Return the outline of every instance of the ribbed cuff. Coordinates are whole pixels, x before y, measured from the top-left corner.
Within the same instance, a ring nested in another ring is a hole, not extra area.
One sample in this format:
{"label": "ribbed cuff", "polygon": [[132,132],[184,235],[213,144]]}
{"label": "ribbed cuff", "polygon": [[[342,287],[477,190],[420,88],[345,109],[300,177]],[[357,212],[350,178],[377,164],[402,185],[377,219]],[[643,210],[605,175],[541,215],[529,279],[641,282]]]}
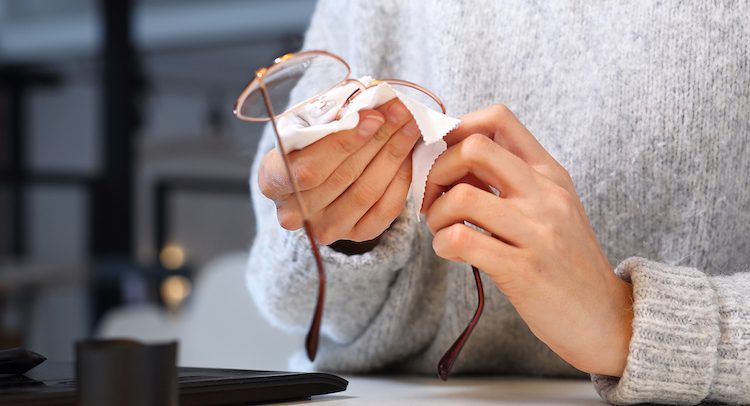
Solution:
{"label": "ribbed cuff", "polygon": [[[352,278],[352,271],[362,275],[371,272],[380,273],[390,271],[396,271],[403,267],[413,252],[412,245],[416,235],[417,220],[407,208],[401,214],[381,236],[379,242],[372,250],[359,254],[345,254],[323,245],[318,246],[327,271],[331,274],[329,279],[335,280],[338,273],[344,273],[347,279]],[[304,230],[300,229],[287,234],[285,244],[287,252],[292,252],[295,261],[300,260],[308,262],[304,264],[305,268],[314,269],[313,257],[310,253],[310,245]],[[318,278],[314,273],[310,273],[313,278]]]}
{"label": "ribbed cuff", "polygon": [[[405,210],[383,234],[377,246],[365,253],[356,255],[349,255],[334,250],[327,246],[319,246],[325,269],[326,279],[325,307],[321,331],[324,336],[339,344],[349,343],[365,330],[388,296],[389,287],[413,254],[417,231],[416,218]],[[295,279],[288,281],[296,287],[305,287],[303,292],[295,296],[285,293],[285,302],[297,301],[295,308],[305,309],[304,314],[312,314],[317,290],[318,276],[305,231],[298,230],[287,234],[284,251],[291,254],[290,266],[295,270],[288,276]]]}
{"label": "ribbed cuff", "polygon": [[717,358],[717,347],[720,336],[719,314],[716,294],[705,274],[693,268],[670,266],[635,257],[626,260],[617,267],[616,272],[621,278],[633,284],[634,304],[633,330],[626,367],[621,378],[592,375],[596,390],[604,400],[616,404],[658,403],[691,405],[699,403],[708,396],[715,373]]}

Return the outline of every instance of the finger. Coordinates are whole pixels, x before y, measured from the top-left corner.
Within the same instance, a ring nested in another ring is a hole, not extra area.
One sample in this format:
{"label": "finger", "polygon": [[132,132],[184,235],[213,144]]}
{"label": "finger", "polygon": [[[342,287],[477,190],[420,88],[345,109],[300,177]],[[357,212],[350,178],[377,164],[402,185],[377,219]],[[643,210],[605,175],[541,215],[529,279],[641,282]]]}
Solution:
{"label": "finger", "polygon": [[[401,102],[394,98],[376,109],[385,117],[386,121],[363,147],[350,156],[327,178],[323,184],[315,188],[301,192],[301,198],[314,220],[321,217],[319,212],[328,206],[343,194],[362,174],[376,155],[391,139],[395,133],[407,124],[411,116]],[[277,210],[277,217],[284,228],[292,230],[302,227],[302,218],[297,201],[292,194],[286,194],[275,199]],[[359,217],[354,218],[350,212],[343,211],[343,218],[348,218],[351,224],[357,221]],[[318,225],[317,229],[322,231],[316,234],[325,236],[332,233],[314,221]]]}
{"label": "finger", "polygon": [[[362,216],[379,200],[405,160],[410,154],[412,149],[420,137],[420,133],[416,123],[412,120],[396,132],[372,160],[363,173],[345,192],[324,210],[329,227],[341,230],[350,230]],[[347,213],[346,218],[336,217],[333,213]]]}
{"label": "finger", "polygon": [[554,159],[523,124],[517,118],[510,109],[503,105],[494,105],[487,108],[470,113],[462,116],[462,123],[445,137],[445,141],[451,146],[476,133],[480,133],[491,138],[506,149],[531,165],[557,163]]}
{"label": "finger", "polygon": [[[329,135],[300,150],[287,153],[291,171],[301,192],[321,185],[335,169],[351,155],[358,150],[379,131],[384,124],[385,120],[382,113],[376,110],[361,110],[360,115],[360,122],[354,129],[341,131]],[[283,158],[278,150],[274,148],[264,158],[259,173],[259,184],[263,194],[273,200],[283,199],[293,191],[285,166]]]}
{"label": "finger", "polygon": [[505,105],[494,105],[482,110],[462,116],[462,124],[445,138],[449,145],[459,142],[474,133],[480,133],[490,137],[506,149],[526,162],[536,171],[570,192],[575,194],[575,187],[567,171],[539,142],[520,120]]}
{"label": "finger", "polygon": [[411,181],[411,168],[412,162],[410,157],[403,162],[396,175],[391,181],[380,200],[366,212],[364,216],[358,221],[352,231],[352,237],[357,241],[365,241],[373,239],[382,234],[401,213],[406,203],[408,191]]}
{"label": "finger", "polygon": [[489,232],[494,236],[511,245],[520,246],[527,240],[523,237],[529,236],[528,229],[533,226],[519,210],[509,201],[498,197],[493,194],[466,184],[461,183],[456,185],[434,202],[426,214],[426,223],[433,234],[451,225],[467,221]]}
{"label": "finger", "polygon": [[344,161],[328,178],[320,187],[304,192],[303,198],[312,213],[316,212],[328,206],[346,191],[362,174],[374,158],[384,146],[391,141],[392,136],[409,122],[411,117],[409,113],[400,101],[395,99],[377,108],[386,118],[386,122],[377,132],[367,144]]}
{"label": "finger", "polygon": [[466,262],[489,274],[495,281],[507,279],[507,272],[512,269],[511,265],[519,253],[519,249],[506,244],[499,240],[478,231],[464,224],[460,223],[441,229],[434,235],[432,245],[434,250],[438,256],[453,261]]}
{"label": "finger", "polygon": [[411,114],[401,101],[396,98],[393,98],[376,109],[379,112],[385,116],[386,120],[382,127],[378,131],[379,134],[384,134],[387,139],[412,119]]}
{"label": "finger", "polygon": [[[457,185],[463,183],[471,185],[479,189],[495,194],[491,187],[472,174],[470,173],[466,176],[465,176],[456,182]],[[442,195],[446,191],[450,190],[450,186],[440,186],[441,192],[436,194],[434,191],[432,193],[438,196]],[[424,212],[423,208],[427,207],[423,197],[423,202],[420,208],[420,212]],[[432,186],[435,187],[435,185]]]}
{"label": "finger", "polygon": [[434,201],[451,186],[469,174],[476,176],[480,181],[501,191],[501,196],[511,196],[516,194],[531,193],[536,186],[535,173],[525,162],[488,138],[479,134],[475,134],[463,140],[459,143],[449,148],[437,159],[428,176],[422,211],[426,211]]}
{"label": "finger", "polygon": [[473,186],[477,188],[490,193],[494,193],[489,185],[488,185],[483,182],[473,174],[469,173],[469,174],[458,181],[457,183],[465,183]]}

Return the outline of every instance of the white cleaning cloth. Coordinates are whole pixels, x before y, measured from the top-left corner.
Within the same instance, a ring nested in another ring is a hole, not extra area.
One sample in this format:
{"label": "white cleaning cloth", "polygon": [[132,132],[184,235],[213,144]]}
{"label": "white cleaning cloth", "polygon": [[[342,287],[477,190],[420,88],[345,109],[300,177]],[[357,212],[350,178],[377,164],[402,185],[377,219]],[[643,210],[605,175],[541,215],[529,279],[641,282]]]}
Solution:
{"label": "white cleaning cloth", "polygon": [[[342,103],[358,88],[353,84],[337,87],[294,111],[281,117],[277,122],[277,126],[287,152],[303,148],[332,133],[353,128],[359,123],[359,110],[375,108],[395,97],[399,98],[414,118],[422,136],[422,140],[417,143],[412,154],[412,181],[410,191],[413,197],[418,216],[424,196],[427,177],[436,159],[448,146],[442,138],[459,125],[461,121],[436,111],[395,89],[387,83],[382,83],[365,91],[353,99],[339,120],[334,119]],[[373,79],[367,76],[360,79],[361,83],[369,83]]]}

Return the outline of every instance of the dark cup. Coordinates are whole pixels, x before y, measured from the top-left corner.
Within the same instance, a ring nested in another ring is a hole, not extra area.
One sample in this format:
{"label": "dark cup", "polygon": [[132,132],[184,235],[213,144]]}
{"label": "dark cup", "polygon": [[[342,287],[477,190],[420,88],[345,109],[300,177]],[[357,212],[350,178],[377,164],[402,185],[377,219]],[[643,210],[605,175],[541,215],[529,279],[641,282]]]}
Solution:
{"label": "dark cup", "polygon": [[89,340],[76,343],[76,367],[78,404],[82,406],[98,406],[102,405],[121,406],[174,406],[178,405],[177,386],[177,342],[148,345],[131,340]]}

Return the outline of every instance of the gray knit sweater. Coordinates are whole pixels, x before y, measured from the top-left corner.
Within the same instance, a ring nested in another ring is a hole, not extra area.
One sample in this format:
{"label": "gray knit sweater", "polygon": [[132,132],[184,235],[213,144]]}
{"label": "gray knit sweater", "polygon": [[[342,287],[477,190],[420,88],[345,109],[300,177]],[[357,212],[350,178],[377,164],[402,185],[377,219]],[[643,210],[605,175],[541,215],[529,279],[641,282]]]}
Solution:
{"label": "gray knit sweater", "polygon": [[[317,7],[304,47],[330,50],[347,58],[355,73],[412,80],[438,93],[453,116],[498,103],[506,103],[571,174],[596,232],[617,274],[634,284],[633,336],[623,378],[592,377],[602,398],[621,405],[642,402],[693,404],[706,401],[750,404],[750,2],[725,0],[601,1],[568,0],[428,1],[322,0]],[[469,267],[439,259],[432,250],[428,229],[413,218],[410,208],[392,225],[373,252],[348,257],[323,246],[328,284],[322,343],[314,368],[350,372],[390,370],[435,374],[437,361],[470,319],[477,299]],[[251,180],[258,231],[247,270],[249,288],[264,314],[279,327],[302,333],[308,327],[316,294],[316,272],[303,234],[278,227],[273,204],[257,191],[257,158]],[[573,376],[579,374],[534,337],[504,296],[486,279],[487,304],[482,319],[456,364],[455,371],[543,376]],[[259,145],[258,158],[274,145],[268,131]],[[302,351],[294,358],[293,367],[304,367]]]}

